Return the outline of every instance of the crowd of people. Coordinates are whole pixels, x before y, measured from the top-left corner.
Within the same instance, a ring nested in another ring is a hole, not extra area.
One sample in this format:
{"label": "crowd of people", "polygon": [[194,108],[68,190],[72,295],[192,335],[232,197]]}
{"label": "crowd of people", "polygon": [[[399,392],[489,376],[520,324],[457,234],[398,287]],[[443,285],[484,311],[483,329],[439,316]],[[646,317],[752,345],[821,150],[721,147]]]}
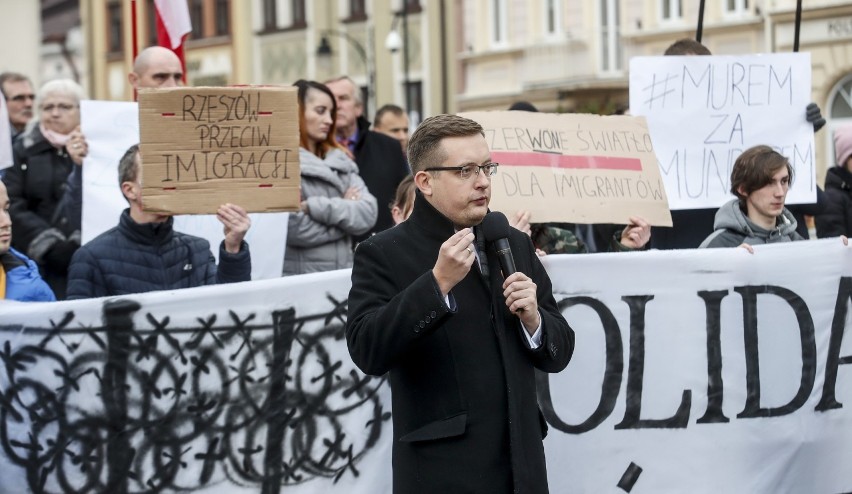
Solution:
{"label": "crowd of people", "polygon": [[[535,371],[558,372],[567,366],[574,350],[574,334],[555,303],[549,278],[539,258],[548,254],[695,247],[742,247],[754,253],[752,245],[803,240],[803,222],[785,202],[795,172],[786,157],[762,144],[747,149],[736,159],[729,182],[733,199],[718,209],[673,212],[674,228],[652,228],[642,217],[630,217],[627,225],[585,225],[535,222],[528,211],[517,211],[508,218],[489,212],[492,177],[497,171],[480,124],[455,114],[426,118],[409,137],[409,121],[404,108],[386,104],[376,112],[371,129],[357,85],[345,75],[325,82],[297,80],[301,184],[300,209],[289,215],[282,275],[353,268],[345,339],[354,362],[367,374],[388,375],[393,396],[394,488],[397,492],[477,491],[484,492],[547,492],[543,442],[547,427],[536,404]],[[82,169],[90,146],[80,129],[81,86],[70,80],[50,80],[36,91],[25,76],[7,73],[0,77],[12,131],[14,162],[0,181],[0,300],[39,301],[101,297],[251,280],[251,253],[245,238],[252,224],[245,208],[225,202],[216,211],[224,230],[217,264],[207,240],[175,231],[172,217],[143,209],[140,169],[145,156],[133,145],[118,162],[118,185],[128,205],[112,228],[81,247]],[[836,167],[831,168],[816,203],[797,212],[815,215],[817,236],[846,238],[852,231],[852,127],[835,130]],[[167,48],[149,47],[139,54],[127,81],[135,89],[179,86],[184,76],[178,57]],[[666,54],[710,55],[699,42],[680,40]],[[816,133],[825,123],[817,106],[805,109]],[[514,255],[511,266],[493,245],[503,241]],[[518,103],[510,111],[538,111],[530,103]]]}

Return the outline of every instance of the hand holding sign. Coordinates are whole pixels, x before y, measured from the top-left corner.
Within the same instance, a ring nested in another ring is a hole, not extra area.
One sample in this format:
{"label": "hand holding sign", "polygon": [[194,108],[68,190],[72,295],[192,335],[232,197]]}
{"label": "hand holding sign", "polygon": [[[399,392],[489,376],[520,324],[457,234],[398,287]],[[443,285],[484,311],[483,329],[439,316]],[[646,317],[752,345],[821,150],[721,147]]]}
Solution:
{"label": "hand holding sign", "polygon": [[224,241],[226,251],[230,253],[238,253],[245,236],[251,225],[251,221],[246,211],[242,207],[231,204],[225,204],[220,206],[217,212],[217,218],[224,226],[224,233],[225,237]]}

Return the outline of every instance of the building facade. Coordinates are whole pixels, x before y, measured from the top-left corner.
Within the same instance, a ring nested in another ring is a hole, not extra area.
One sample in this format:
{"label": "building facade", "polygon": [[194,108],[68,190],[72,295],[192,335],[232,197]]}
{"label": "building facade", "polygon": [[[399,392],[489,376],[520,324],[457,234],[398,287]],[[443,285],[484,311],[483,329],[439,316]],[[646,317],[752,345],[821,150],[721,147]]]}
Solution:
{"label": "building facade", "polygon": [[[450,61],[453,51],[450,33],[445,32],[450,14],[444,1],[390,0],[188,0],[193,30],[186,43],[187,83],[191,85],[273,84],[290,85],[298,79],[326,80],[344,74],[349,76],[362,88],[366,109],[365,116],[370,118],[377,107],[387,103],[408,106],[415,122],[424,116],[453,110],[453,100],[449,82],[454,66]],[[82,15],[87,34],[92,74],[91,94],[95,99],[124,100],[133,98],[125,76],[131,68],[133,11],[131,2],[119,0],[82,0]],[[152,0],[138,0],[136,4],[136,38],[139,49],[157,43]],[[385,47],[389,36],[397,38],[393,52]]]}
{"label": "building facade", "polygon": [[[543,111],[609,114],[627,107],[629,59],[634,56],[661,55],[675,39],[696,38],[700,2],[682,0],[460,0],[459,7],[460,42],[458,48],[458,107],[460,111],[505,109],[514,101],[529,101]],[[825,168],[833,163],[832,128],[852,121],[852,3],[842,0],[813,0],[804,2],[798,50],[811,52],[813,72],[812,100],[819,104],[829,123],[827,129],[817,134],[818,178],[821,184]],[[701,41],[715,54],[793,52],[796,0],[724,0],[705,3]]]}

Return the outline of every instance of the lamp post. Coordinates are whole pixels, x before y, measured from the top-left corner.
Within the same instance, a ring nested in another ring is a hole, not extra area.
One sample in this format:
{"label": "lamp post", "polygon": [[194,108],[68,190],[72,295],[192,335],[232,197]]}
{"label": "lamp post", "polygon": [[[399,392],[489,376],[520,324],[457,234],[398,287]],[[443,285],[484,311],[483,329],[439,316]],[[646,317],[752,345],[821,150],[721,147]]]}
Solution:
{"label": "lamp post", "polygon": [[[409,86],[409,60],[408,37],[408,15],[406,1],[403,0],[403,5],[399,12],[394,13],[393,23],[390,31],[385,41],[386,48],[393,53],[402,49],[403,69],[403,81],[405,105],[405,109],[411,119],[411,96]],[[396,25],[398,20],[401,20],[402,36],[397,32]]]}
{"label": "lamp post", "polygon": [[363,109],[365,114],[375,110],[375,96],[374,92],[375,80],[375,72],[369,56],[363,45],[350,35],[345,32],[329,29],[321,31],[320,45],[318,46],[316,53],[318,57],[332,57],[333,51],[328,38],[330,35],[339,37],[347,41],[357,53],[364,64],[367,71],[368,81],[367,91],[368,95],[367,108]]}

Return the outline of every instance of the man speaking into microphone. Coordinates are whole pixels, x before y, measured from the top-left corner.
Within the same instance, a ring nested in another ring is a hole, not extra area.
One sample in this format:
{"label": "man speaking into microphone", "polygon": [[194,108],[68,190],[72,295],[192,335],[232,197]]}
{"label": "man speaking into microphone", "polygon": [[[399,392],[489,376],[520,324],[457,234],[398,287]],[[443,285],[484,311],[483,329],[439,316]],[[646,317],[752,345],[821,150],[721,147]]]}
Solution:
{"label": "man speaking into microphone", "polygon": [[517,271],[504,278],[494,241],[487,242],[480,226],[488,211],[492,177],[498,165],[492,162],[481,125],[460,116],[440,115],[423,120],[409,141],[408,156],[417,189],[412,215],[402,224],[361,241],[355,253],[346,332],[348,347],[354,362],[368,375],[388,375],[392,393],[393,435],[393,484],[395,493],[547,493],[547,477],[542,439],[548,430],[537,404],[534,371],[559,372],[567,366],[574,348],[574,334],[556,306],[550,282],[528,236],[513,228],[504,233]]}

